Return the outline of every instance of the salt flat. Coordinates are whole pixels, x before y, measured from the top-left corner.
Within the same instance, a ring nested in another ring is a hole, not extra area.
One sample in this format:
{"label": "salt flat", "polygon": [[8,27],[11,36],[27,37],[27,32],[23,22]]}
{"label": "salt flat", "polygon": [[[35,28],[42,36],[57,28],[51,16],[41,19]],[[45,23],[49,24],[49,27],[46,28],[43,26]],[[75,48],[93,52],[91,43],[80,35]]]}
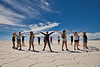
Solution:
{"label": "salt flat", "polygon": [[[22,50],[21,51],[19,50],[14,49],[10,48],[12,47],[12,41],[0,41],[0,66],[3,67],[100,67],[100,41],[88,41],[88,45],[89,49],[85,49],[84,51],[83,46],[83,44],[81,40],[80,43],[79,48],[82,50],[75,50],[73,49],[73,45],[70,45],[70,41],[67,42],[68,46],[68,49],[71,51],[62,51],[61,48],[62,45],[60,45],[62,44],[58,45],[57,41],[53,41],[53,43],[55,44],[51,45],[53,52],[50,52],[47,44],[45,51],[42,51],[44,44],[43,46],[43,41],[41,41],[41,45],[38,45],[37,41],[34,42],[36,52],[35,50],[35,52],[31,51],[28,51],[28,46],[29,44],[28,43],[30,42],[26,41],[25,42],[25,46],[22,46]],[[65,50],[65,47],[64,48]]]}

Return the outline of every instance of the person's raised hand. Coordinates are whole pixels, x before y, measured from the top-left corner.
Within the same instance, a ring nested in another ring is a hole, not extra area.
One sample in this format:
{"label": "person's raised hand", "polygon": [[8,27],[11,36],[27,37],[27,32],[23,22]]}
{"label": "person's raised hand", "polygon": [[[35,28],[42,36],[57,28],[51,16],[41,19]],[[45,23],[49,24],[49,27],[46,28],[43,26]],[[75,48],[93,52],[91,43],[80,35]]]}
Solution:
{"label": "person's raised hand", "polygon": [[69,30],[72,31],[72,28]]}

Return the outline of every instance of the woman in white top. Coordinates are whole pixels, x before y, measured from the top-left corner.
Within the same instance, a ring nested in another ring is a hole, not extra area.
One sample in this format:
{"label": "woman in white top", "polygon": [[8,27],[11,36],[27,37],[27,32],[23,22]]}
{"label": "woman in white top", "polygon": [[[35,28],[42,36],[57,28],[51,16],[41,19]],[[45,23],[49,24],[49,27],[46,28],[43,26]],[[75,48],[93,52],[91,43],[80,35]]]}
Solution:
{"label": "woman in white top", "polygon": [[65,43],[66,50],[69,51],[67,48],[67,39],[66,35],[69,31],[70,33],[71,28],[70,30],[66,32],[66,30],[63,30],[63,33],[62,33],[58,31],[55,31],[61,34],[63,40],[62,43],[62,51],[64,51],[63,47]]}
{"label": "woman in white top", "polygon": [[73,33],[72,30],[71,31],[73,34],[75,38],[74,41],[75,42],[74,46],[74,50],[76,50],[76,44],[77,46],[77,50],[81,50],[78,48],[79,38],[78,34],[81,32],[81,31],[77,33],[78,32]]}
{"label": "woman in white top", "polygon": [[33,52],[34,50],[34,44],[33,46],[34,39],[34,35],[38,34],[40,33],[33,34],[32,30],[30,33],[31,34],[26,34],[24,35],[29,35],[30,36],[29,41],[29,47],[28,52],[31,48],[31,44],[33,48]]}

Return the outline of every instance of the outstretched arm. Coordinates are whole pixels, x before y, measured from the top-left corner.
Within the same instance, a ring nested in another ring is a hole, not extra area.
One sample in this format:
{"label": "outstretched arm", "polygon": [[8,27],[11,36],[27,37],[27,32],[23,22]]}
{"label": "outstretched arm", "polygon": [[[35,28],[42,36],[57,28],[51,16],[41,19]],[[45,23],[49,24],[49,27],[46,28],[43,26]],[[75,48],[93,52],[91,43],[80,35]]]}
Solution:
{"label": "outstretched arm", "polygon": [[29,34],[24,34],[27,35],[31,35]]}
{"label": "outstretched arm", "polygon": [[66,34],[72,30],[70,28],[70,30],[66,32]]}
{"label": "outstretched arm", "polygon": [[35,33],[34,35],[36,35],[40,33],[39,31],[39,33]]}
{"label": "outstretched arm", "polygon": [[74,34],[72,35],[75,35],[72,30],[70,31]]}
{"label": "outstretched arm", "polygon": [[81,30],[80,32],[83,34],[83,32]]}
{"label": "outstretched arm", "polygon": [[40,31],[41,34],[46,35],[45,33],[41,32]]}
{"label": "outstretched arm", "polygon": [[78,34],[82,31],[80,31],[76,34]]}
{"label": "outstretched arm", "polygon": [[19,33],[15,32],[16,35],[19,35],[17,34]]}
{"label": "outstretched arm", "polygon": [[56,31],[54,31],[49,34],[50,35]]}
{"label": "outstretched arm", "polygon": [[54,30],[57,32],[61,34],[63,34],[61,32]]}
{"label": "outstretched arm", "polygon": [[25,34],[25,32],[21,34],[21,35]]}

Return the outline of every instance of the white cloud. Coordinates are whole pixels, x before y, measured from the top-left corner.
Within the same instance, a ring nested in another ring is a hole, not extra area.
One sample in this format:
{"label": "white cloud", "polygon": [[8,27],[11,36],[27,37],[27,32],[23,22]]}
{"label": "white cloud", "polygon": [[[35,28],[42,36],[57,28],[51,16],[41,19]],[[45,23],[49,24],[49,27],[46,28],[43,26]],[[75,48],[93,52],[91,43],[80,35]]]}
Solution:
{"label": "white cloud", "polygon": [[[21,21],[20,19],[26,18],[24,16],[12,12],[11,10],[7,9],[1,5],[0,5],[0,24],[6,24],[6,25],[22,26],[22,27],[25,27],[25,25],[19,24]],[[21,18],[19,19],[19,18]],[[18,19],[17,19],[18,18]]]}
{"label": "white cloud", "polygon": [[[46,21],[43,17],[42,19],[42,12],[49,11],[49,12],[53,12],[54,11],[50,9],[50,7],[49,3],[45,0],[40,0],[42,1],[38,0],[34,0],[30,1],[31,0],[24,0],[26,1],[22,0],[21,1],[21,2],[17,0],[11,1],[13,0],[0,0],[5,4],[0,4],[0,24],[5,26],[10,25],[12,29],[15,29],[11,26],[16,26],[23,27],[24,30],[25,27],[29,27],[27,26],[31,27],[29,25],[30,25],[32,24],[27,25],[24,25],[26,24],[22,21],[25,19],[29,19],[27,18],[31,19],[40,20],[47,22]],[[43,23],[39,23],[39,24],[43,29],[44,27],[43,26],[44,24]],[[34,27],[31,28],[34,28],[35,26],[36,29],[37,25],[33,25]],[[42,6],[43,4],[43,8],[42,8],[38,6]],[[48,27],[47,25],[46,27]],[[10,29],[9,27],[8,29]],[[20,29],[19,27],[18,29]],[[48,6],[45,6],[46,5]]]}
{"label": "white cloud", "polygon": [[[36,24],[33,25],[32,23],[30,26],[31,31],[30,29],[30,31],[26,30],[24,30],[24,32],[28,32],[33,31],[35,32],[44,30],[52,28],[59,25],[61,23],[57,23],[56,22],[52,23],[46,24],[45,25],[40,27]],[[47,23],[48,23],[48,22],[47,21]]]}
{"label": "white cloud", "polygon": [[45,25],[43,23],[39,22],[39,25],[41,26]]}
{"label": "white cloud", "polygon": [[95,39],[99,38],[100,40],[100,33],[99,32],[97,33],[87,33],[88,39]]}

